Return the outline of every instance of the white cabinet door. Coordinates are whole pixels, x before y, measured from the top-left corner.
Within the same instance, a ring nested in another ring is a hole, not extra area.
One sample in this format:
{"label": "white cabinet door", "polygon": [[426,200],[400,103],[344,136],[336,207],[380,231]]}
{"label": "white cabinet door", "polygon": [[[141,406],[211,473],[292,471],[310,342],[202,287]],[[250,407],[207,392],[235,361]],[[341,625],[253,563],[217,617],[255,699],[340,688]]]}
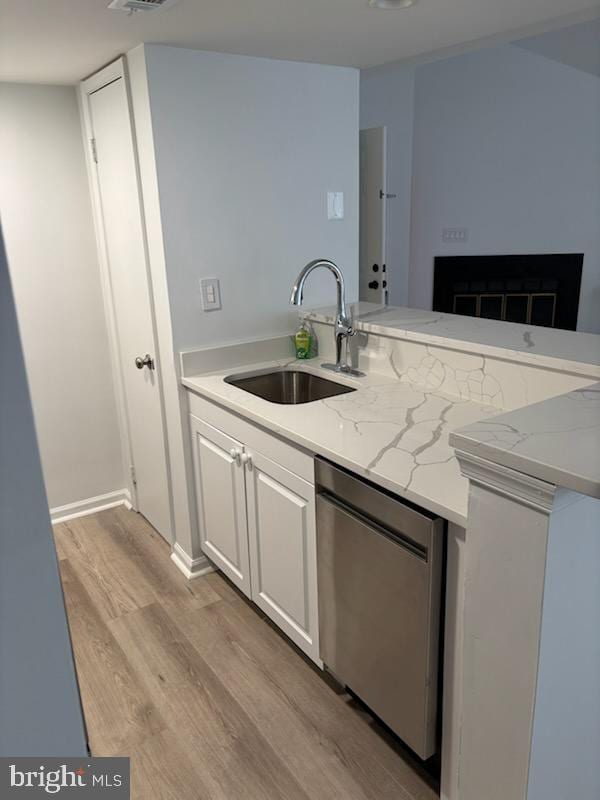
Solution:
{"label": "white cabinet door", "polygon": [[248,525],[252,579],[252,599],[303,651],[319,664],[316,558],[315,511],[314,486],[259,454],[249,454],[246,466]]}
{"label": "white cabinet door", "polygon": [[196,491],[202,548],[206,554],[247,596],[251,595],[244,468],[242,457],[244,449],[241,443],[191,415],[190,420],[193,444]]}

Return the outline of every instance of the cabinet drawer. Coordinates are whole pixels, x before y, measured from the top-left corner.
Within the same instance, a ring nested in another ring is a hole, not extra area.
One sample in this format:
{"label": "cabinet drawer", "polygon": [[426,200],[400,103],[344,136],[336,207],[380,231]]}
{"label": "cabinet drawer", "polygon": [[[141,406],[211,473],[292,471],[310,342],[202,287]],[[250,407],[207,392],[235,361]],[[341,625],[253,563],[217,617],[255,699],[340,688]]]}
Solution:
{"label": "cabinet drawer", "polygon": [[242,442],[251,450],[261,453],[279,465],[305,480],[314,485],[314,469],[313,454],[289,442],[255,423],[250,422],[237,414],[188,390],[189,409],[192,416],[204,421],[237,440]]}

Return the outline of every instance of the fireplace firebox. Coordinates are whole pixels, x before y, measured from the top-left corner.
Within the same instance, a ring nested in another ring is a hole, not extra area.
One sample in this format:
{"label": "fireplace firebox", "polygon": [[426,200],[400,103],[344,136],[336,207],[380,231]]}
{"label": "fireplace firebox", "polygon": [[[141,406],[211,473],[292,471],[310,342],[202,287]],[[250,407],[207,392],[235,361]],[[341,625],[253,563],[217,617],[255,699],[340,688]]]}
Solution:
{"label": "fireplace firebox", "polygon": [[436,257],[434,261],[434,277],[433,310],[464,315],[572,330],[576,331],[582,270],[584,254],[579,253],[562,254],[459,256]]}

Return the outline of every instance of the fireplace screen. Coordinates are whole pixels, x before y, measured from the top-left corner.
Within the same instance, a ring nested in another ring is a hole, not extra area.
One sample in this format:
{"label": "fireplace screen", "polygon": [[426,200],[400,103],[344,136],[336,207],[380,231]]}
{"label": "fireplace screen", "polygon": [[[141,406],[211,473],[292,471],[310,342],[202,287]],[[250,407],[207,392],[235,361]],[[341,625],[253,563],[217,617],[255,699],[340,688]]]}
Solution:
{"label": "fireplace screen", "polygon": [[583,254],[546,255],[437,257],[435,261],[433,310],[463,315],[535,325],[576,330]]}

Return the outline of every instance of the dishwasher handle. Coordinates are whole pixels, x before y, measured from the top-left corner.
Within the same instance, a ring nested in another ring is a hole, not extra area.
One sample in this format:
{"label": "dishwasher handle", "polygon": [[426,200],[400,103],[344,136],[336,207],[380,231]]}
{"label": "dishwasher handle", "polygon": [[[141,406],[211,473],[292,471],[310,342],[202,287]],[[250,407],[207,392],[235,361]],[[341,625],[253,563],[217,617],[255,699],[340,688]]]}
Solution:
{"label": "dishwasher handle", "polygon": [[428,548],[416,542],[396,531],[393,531],[383,526],[369,516],[362,513],[353,507],[348,505],[327,492],[322,491],[318,495],[318,501],[329,504],[342,513],[358,521],[372,532],[378,535],[383,536],[416,557],[427,563],[429,554]]}
{"label": "dishwasher handle", "polygon": [[315,460],[315,478],[317,494],[321,493],[333,498],[355,513],[367,518],[371,524],[375,523],[391,535],[397,536],[412,543],[423,551],[430,552],[434,545],[434,539],[443,534],[444,522],[440,517],[399,498],[386,490],[372,484],[317,456]]}

